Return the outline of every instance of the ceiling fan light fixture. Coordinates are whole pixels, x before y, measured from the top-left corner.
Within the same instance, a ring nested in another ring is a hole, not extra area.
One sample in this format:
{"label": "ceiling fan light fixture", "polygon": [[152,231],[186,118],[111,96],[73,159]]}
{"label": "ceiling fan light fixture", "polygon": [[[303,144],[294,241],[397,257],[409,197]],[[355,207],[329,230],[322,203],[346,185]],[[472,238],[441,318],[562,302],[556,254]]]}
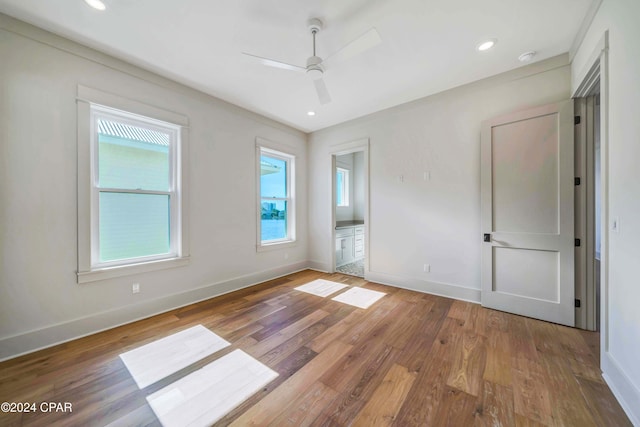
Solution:
{"label": "ceiling fan light fixture", "polygon": [[323,76],[323,70],[319,67],[315,67],[313,68],[308,68],[306,73],[310,78],[314,80],[321,79]]}
{"label": "ceiling fan light fixture", "polygon": [[310,56],[307,61],[307,68],[306,75],[315,80],[322,78],[324,70],[322,66],[322,58],[315,56]]}
{"label": "ceiling fan light fixture", "polygon": [[104,11],[106,9],[106,5],[100,0],[84,0],[86,4],[95,9],[100,11]]}
{"label": "ceiling fan light fixture", "polygon": [[497,39],[489,39],[482,42],[476,46],[476,49],[481,52],[486,51],[494,47],[497,42]]}

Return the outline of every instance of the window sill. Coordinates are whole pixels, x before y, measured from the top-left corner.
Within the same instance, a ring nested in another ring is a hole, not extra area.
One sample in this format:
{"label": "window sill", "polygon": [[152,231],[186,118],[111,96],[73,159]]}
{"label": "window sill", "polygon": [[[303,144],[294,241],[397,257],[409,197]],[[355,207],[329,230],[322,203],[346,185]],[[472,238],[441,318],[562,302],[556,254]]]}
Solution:
{"label": "window sill", "polygon": [[87,283],[119,277],[143,273],[165,269],[180,267],[188,265],[190,261],[189,257],[176,258],[147,262],[135,264],[111,267],[96,269],[88,271],[77,272],[78,284]]}
{"label": "window sill", "polygon": [[297,245],[297,240],[286,240],[288,241],[283,241],[265,244],[261,244],[257,245],[257,252],[269,251],[274,250],[292,247]]}

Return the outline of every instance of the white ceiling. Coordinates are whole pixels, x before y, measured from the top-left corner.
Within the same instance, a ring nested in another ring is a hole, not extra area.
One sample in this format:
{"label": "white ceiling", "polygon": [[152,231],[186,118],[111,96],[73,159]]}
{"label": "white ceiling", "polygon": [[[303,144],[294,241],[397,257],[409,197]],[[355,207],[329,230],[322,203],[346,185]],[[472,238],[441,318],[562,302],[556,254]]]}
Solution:
{"label": "white ceiling", "polygon": [[[307,132],[316,130],[521,66],[517,56],[528,50],[537,50],[536,61],[568,52],[594,0],[226,0],[103,0],[108,10],[100,12],[90,8],[81,0],[0,0],[0,11],[170,78],[232,103]],[[324,79],[332,98],[332,103],[320,106],[312,81],[305,75],[257,64],[240,53],[245,52],[303,66],[311,53],[311,39],[306,23],[312,17],[322,18],[325,27],[317,39],[318,56],[325,57],[373,27],[379,31],[382,43],[358,56],[336,65],[325,72]],[[498,38],[495,49],[482,53],[475,50],[476,45],[487,38]],[[308,110],[317,111],[316,117],[306,116]]]}

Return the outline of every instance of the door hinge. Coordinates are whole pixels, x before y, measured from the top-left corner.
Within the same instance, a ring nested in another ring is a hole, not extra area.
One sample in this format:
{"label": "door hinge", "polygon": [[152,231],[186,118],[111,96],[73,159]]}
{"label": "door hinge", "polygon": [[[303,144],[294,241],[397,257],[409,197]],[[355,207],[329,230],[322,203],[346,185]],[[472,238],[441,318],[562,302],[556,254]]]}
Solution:
{"label": "door hinge", "polygon": [[575,245],[576,247],[580,247],[581,245],[581,239],[575,239]]}
{"label": "door hinge", "polygon": [[579,125],[581,122],[581,116],[574,116],[574,125]]}
{"label": "door hinge", "polygon": [[575,177],[574,180],[574,185],[577,186],[581,185],[581,178],[579,177]]}
{"label": "door hinge", "polygon": [[574,304],[576,308],[580,308],[581,306],[581,301],[582,300],[578,299],[573,300],[575,301],[575,304]]}

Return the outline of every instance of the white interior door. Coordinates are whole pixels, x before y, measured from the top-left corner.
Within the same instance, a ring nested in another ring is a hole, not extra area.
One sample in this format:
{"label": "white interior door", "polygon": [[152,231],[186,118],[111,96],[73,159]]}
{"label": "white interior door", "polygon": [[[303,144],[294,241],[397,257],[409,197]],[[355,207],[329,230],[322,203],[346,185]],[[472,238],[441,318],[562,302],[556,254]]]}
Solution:
{"label": "white interior door", "polygon": [[481,143],[481,200],[483,240],[482,247],[482,306],[571,326],[574,326],[574,279],[573,102],[567,101],[562,103],[543,106],[489,120],[483,123]]}

